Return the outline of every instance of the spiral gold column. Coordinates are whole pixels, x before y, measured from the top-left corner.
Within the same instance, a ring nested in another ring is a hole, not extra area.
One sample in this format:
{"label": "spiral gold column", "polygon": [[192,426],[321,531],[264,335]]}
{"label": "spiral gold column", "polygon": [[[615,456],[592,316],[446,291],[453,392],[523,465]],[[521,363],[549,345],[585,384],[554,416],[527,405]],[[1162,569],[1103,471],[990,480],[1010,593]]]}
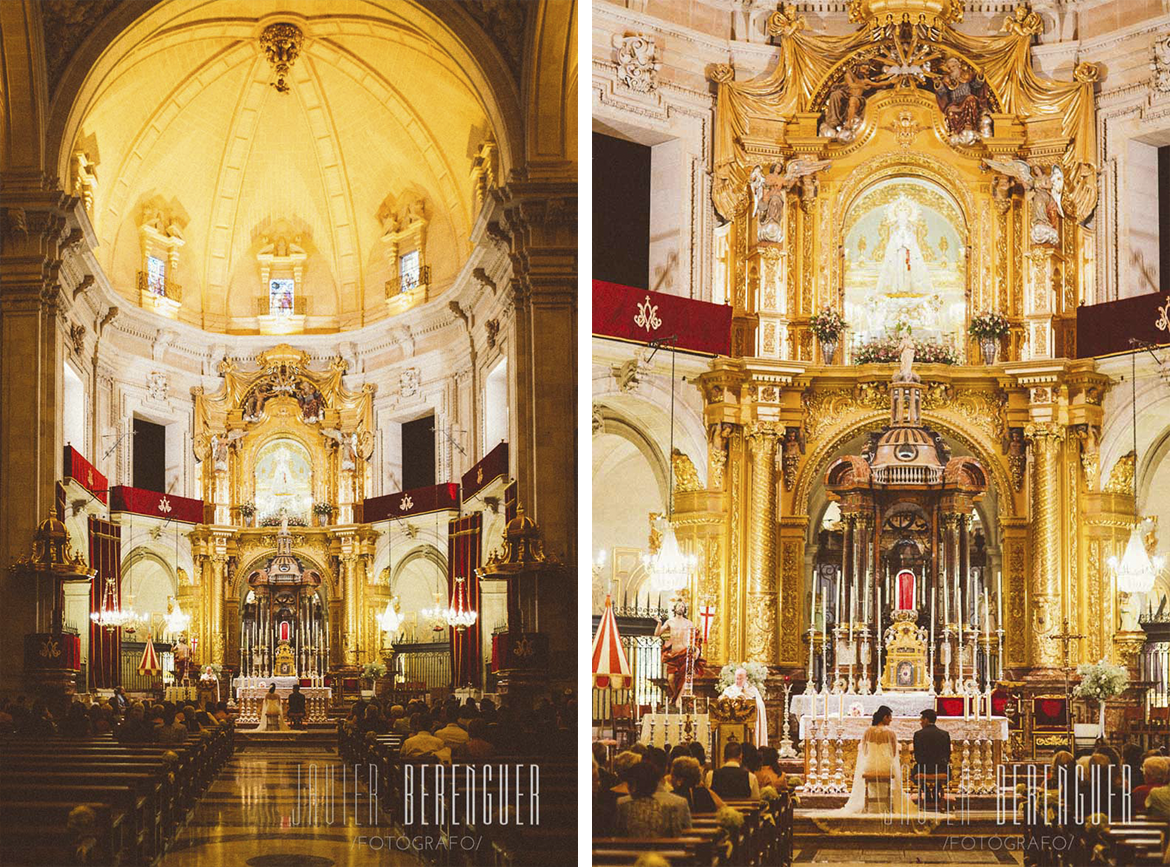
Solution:
{"label": "spiral gold column", "polygon": [[1032,665],[1039,668],[1056,669],[1062,665],[1061,643],[1051,638],[1061,630],[1060,568],[1059,453],[1065,434],[1064,428],[1056,423],[1030,424],[1025,431],[1033,446],[1033,457],[1031,499],[1033,527],[1032,562]]}
{"label": "spiral gold column", "polygon": [[770,422],[753,425],[748,432],[751,460],[750,530],[747,599],[746,647],[748,660],[770,664],[776,662],[776,633],[777,611],[776,574],[777,496],[776,450],[779,432],[778,427]]}
{"label": "spiral gold column", "polygon": [[217,553],[211,558],[210,615],[209,635],[210,641],[210,654],[212,663],[223,664],[225,644],[223,630],[223,589],[226,576],[227,564],[227,555]]}

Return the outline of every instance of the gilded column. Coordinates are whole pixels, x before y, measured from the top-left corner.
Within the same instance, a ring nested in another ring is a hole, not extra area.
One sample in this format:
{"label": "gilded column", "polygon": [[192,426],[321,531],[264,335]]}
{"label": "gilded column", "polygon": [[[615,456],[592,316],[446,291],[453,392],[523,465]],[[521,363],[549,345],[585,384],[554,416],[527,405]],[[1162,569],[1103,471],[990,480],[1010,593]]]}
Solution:
{"label": "gilded column", "polygon": [[772,664],[776,662],[777,593],[776,588],[777,489],[776,450],[779,430],[774,423],[757,423],[748,430],[751,465],[751,488],[749,561],[747,595],[747,655],[750,660]]}
{"label": "gilded column", "polygon": [[223,631],[223,591],[227,568],[227,556],[225,552],[218,552],[211,557],[212,571],[210,585],[210,616],[209,633],[211,662],[223,665],[224,659],[225,639]]}
{"label": "gilded column", "polygon": [[1065,438],[1065,428],[1052,422],[1029,424],[1025,432],[1032,442],[1033,458],[1031,501],[1033,535],[1032,558],[1032,630],[1033,640],[1032,665],[1039,668],[1057,669],[1062,665],[1062,647],[1060,642],[1049,637],[1062,630],[1060,547],[1061,541],[1059,459],[1061,446]]}
{"label": "gilded column", "polygon": [[357,595],[355,588],[354,573],[354,558],[352,553],[342,553],[340,560],[340,566],[344,599],[344,618],[343,622],[344,662],[348,665],[357,664],[358,636],[358,620]]}

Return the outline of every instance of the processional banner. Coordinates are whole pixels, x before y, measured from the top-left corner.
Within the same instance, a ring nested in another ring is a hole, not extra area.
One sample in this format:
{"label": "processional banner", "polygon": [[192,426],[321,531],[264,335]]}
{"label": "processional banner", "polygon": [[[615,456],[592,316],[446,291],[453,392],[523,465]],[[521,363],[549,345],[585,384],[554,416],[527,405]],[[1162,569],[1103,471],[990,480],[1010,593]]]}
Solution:
{"label": "processional banner", "polygon": [[649,344],[657,339],[676,338],[676,349],[709,355],[729,355],[732,307],[601,281],[593,281],[593,306],[592,333],[597,336]]}

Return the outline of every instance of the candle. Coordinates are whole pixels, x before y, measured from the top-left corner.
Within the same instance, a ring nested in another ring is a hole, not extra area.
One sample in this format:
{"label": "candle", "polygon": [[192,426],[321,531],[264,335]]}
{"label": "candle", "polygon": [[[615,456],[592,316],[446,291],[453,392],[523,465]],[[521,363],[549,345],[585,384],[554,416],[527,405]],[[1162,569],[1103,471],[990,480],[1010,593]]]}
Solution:
{"label": "candle", "polygon": [[1003,624],[1002,603],[1003,599],[1002,588],[1002,575],[1001,571],[997,570],[997,628],[1002,630]]}
{"label": "candle", "polygon": [[838,715],[839,719],[843,719],[844,705],[844,692],[839,693],[839,710]]}
{"label": "candle", "polygon": [[[822,645],[821,650],[822,674],[821,678],[822,686],[824,686],[827,676],[827,651],[828,647],[827,640],[827,598],[822,594]],[[827,717],[827,708],[826,710],[826,719]]]}
{"label": "candle", "polygon": [[880,585],[878,589],[877,624],[876,634],[877,640],[877,663],[875,673],[875,680],[880,682],[881,676],[881,654],[883,642],[881,625],[882,621],[882,610],[883,592]]}
{"label": "candle", "polygon": [[930,669],[929,674],[932,687],[935,675],[933,666],[935,642],[935,621],[936,613],[935,609],[936,595],[936,588],[932,587],[931,590],[930,613]]}
{"label": "candle", "polygon": [[814,567],[812,582],[810,610],[810,617],[808,633],[809,639],[808,674],[809,682],[808,691],[812,691],[812,685],[814,677],[813,661],[814,655],[815,617],[817,587],[816,580],[816,572]]}

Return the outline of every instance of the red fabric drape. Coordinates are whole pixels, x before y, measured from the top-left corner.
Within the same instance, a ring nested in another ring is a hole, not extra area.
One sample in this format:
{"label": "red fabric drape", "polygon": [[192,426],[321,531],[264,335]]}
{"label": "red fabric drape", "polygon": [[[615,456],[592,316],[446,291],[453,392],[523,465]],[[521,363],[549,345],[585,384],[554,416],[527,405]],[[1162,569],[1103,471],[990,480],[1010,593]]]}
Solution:
{"label": "red fabric drape", "polygon": [[[480,584],[475,571],[481,564],[482,513],[477,512],[449,522],[448,560],[449,574],[449,604],[454,607],[458,588],[456,576],[464,576],[464,607],[480,613]],[[453,687],[461,687],[468,684],[476,688],[482,687],[482,656],[481,637],[482,623],[478,618],[475,624],[462,632],[451,630]]]}
{"label": "red fabric drape", "polygon": [[[116,584],[118,601],[120,606],[120,564],[121,560],[120,543],[121,526],[90,515],[89,522],[89,542],[90,564],[95,571],[91,592],[91,611],[100,610],[107,577],[112,576]],[[121,631],[117,630],[111,633],[104,628],[90,622],[89,680],[94,688],[112,688],[120,683]]]}
{"label": "red fabric drape", "polygon": [[505,521],[511,521],[517,516],[518,496],[518,483],[513,481],[505,488],[504,495]]}

